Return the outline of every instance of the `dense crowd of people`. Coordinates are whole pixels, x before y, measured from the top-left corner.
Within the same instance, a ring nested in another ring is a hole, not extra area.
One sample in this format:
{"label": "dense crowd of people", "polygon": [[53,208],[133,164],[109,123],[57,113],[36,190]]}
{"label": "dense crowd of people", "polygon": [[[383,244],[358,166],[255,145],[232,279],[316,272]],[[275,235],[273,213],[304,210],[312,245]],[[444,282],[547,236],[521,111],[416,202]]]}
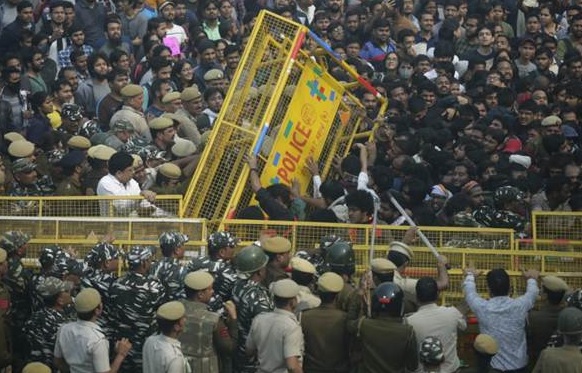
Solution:
{"label": "dense crowd of people", "polygon": [[[335,170],[326,181],[318,174],[322,165],[315,160],[306,164],[313,177],[313,194],[303,195],[299,184],[262,186],[258,178],[262,162],[249,158],[251,185],[262,207],[236,211],[241,218],[369,223],[402,224],[405,220],[389,201],[393,196],[418,225],[512,227],[522,236],[530,235],[530,211],[579,211],[581,204],[579,115],[582,105],[582,15],[579,1],[423,0],[374,1],[338,0],[278,0],[256,1],[234,0],[165,1],[95,0],[33,2],[6,0],[0,10],[0,44],[2,87],[0,94],[0,186],[0,193],[12,196],[144,195],[144,203],[122,203],[113,211],[102,206],[100,214],[172,215],[155,204],[156,194],[182,194],[195,170],[259,13],[264,8],[309,27],[390,102],[385,114],[379,117],[380,103],[371,91],[360,88],[353,89],[366,111],[359,131],[375,130],[369,142],[355,145],[347,156],[334,162]],[[330,58],[325,67],[339,81],[350,83],[355,79]],[[548,224],[557,231],[568,231],[576,220],[556,217]],[[11,204],[9,213],[26,214],[35,205]],[[267,92],[259,80],[248,95],[258,99]],[[318,44],[306,41],[303,50],[317,53]],[[113,154],[125,154],[110,161]]]}
{"label": "dense crowd of people", "polygon": [[[266,233],[250,245],[238,250],[239,240],[227,231],[216,231],[208,237],[207,255],[185,259],[188,236],[175,230],[161,233],[158,247],[133,245],[123,253],[109,234],[83,258],[77,258],[77,252],[54,245],[41,248],[39,271],[32,272],[21,264],[31,236],[19,231],[7,231],[0,238],[0,318],[0,367],[23,373],[74,372],[180,373],[197,372],[339,372],[448,372],[561,372],[578,372],[582,367],[582,289],[572,291],[564,280],[552,275],[541,278],[542,302],[534,309],[540,291],[537,270],[523,271],[528,285],[524,295],[512,299],[511,280],[505,269],[491,269],[485,276],[490,295],[488,301],[477,294],[476,279],[481,272],[473,268],[465,268],[464,301],[454,306],[438,306],[439,293],[448,287],[447,257],[437,257],[437,277],[409,278],[406,273],[407,266],[413,265],[414,251],[404,242],[392,242],[386,257],[376,257],[355,285],[356,260],[352,244],[337,236],[323,236],[317,249],[299,250],[286,238]],[[480,334],[475,338],[472,351],[464,351],[464,363],[457,352],[460,332],[466,330],[469,312],[478,317]],[[411,228],[404,241],[414,240],[415,230]],[[122,265],[126,270],[118,277]]]}

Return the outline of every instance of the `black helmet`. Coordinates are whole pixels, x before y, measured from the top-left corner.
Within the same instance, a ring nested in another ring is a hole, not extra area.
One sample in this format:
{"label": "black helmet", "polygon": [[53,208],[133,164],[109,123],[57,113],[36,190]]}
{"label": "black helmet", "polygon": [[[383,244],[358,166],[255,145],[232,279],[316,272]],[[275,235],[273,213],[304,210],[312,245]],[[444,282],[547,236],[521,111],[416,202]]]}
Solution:
{"label": "black helmet", "polygon": [[325,261],[331,271],[340,274],[352,275],[355,271],[355,254],[350,242],[344,241],[338,241],[327,248],[326,252]]}
{"label": "black helmet", "polygon": [[376,312],[388,312],[390,315],[399,317],[402,316],[404,295],[402,289],[396,284],[392,282],[384,282],[375,289],[372,301],[372,310]]}
{"label": "black helmet", "polygon": [[337,242],[342,241],[342,238],[334,234],[333,234],[322,236],[320,241],[319,248],[323,254],[324,253],[329,249],[330,245],[331,246]]}
{"label": "black helmet", "polygon": [[238,271],[242,273],[252,273],[257,271],[266,265],[268,261],[268,257],[261,248],[255,245],[251,245],[242,249],[238,254],[235,259],[235,263]]}

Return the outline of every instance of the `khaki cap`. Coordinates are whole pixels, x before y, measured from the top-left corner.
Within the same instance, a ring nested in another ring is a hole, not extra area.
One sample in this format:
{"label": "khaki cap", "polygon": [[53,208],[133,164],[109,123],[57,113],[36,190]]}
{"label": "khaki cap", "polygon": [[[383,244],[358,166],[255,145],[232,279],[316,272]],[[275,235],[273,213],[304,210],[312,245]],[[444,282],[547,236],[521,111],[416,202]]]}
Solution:
{"label": "khaki cap", "polygon": [[184,316],[185,312],[185,307],[181,302],[177,301],[172,301],[164,304],[159,307],[157,311],[157,317],[161,319],[171,321],[175,321],[180,319]]}
{"label": "khaki cap", "polygon": [[7,254],[6,250],[5,250],[1,248],[0,249],[0,264],[5,262],[7,258]]}
{"label": "khaki cap", "polygon": [[372,272],[374,272],[380,274],[386,274],[393,273],[397,268],[390,260],[383,258],[376,258],[371,261]]}
{"label": "khaki cap", "polygon": [[50,368],[46,365],[42,363],[38,362],[32,362],[28,364],[23,368],[22,373],[50,373],[52,372]]}
{"label": "khaki cap", "polygon": [[206,81],[210,81],[214,80],[223,79],[224,78],[224,74],[221,70],[217,69],[212,69],[210,70],[204,74],[203,79]]}
{"label": "khaki cap", "polygon": [[203,290],[209,288],[213,284],[214,280],[213,276],[209,273],[205,271],[200,270],[193,272],[189,273],[185,278],[184,282],[186,287],[198,291]]}
{"label": "khaki cap", "polygon": [[149,128],[152,129],[158,130],[162,130],[170,127],[173,126],[173,122],[171,119],[163,117],[159,117],[152,119],[149,124]]}
{"label": "khaki cap", "polygon": [[166,104],[181,99],[181,95],[180,92],[179,92],[173,91],[175,92],[170,92],[164,95],[162,99],[162,103]]}
{"label": "khaki cap", "polygon": [[91,148],[91,144],[90,140],[85,137],[76,135],[77,136],[73,136],[67,141],[67,145],[71,148],[74,148],[84,150]]}
{"label": "khaki cap", "polygon": [[143,165],[143,160],[140,156],[136,154],[132,154],[133,159],[134,159],[133,163],[133,167],[139,167]]}
{"label": "khaki cap", "polygon": [[292,270],[304,273],[310,274],[314,274],[316,273],[316,269],[314,265],[308,261],[304,259],[297,257],[293,257],[290,262],[290,263]]}
{"label": "khaki cap", "polygon": [[546,117],[542,120],[541,125],[545,127],[546,126],[558,126],[562,124],[562,121],[560,117],[553,115]]}
{"label": "khaki cap", "polygon": [[11,132],[7,133],[3,136],[5,140],[12,142],[26,140],[24,136],[23,137],[20,133],[14,132]]}
{"label": "khaki cap", "polygon": [[542,284],[546,289],[550,291],[555,292],[567,291],[569,288],[568,284],[562,279],[556,276],[550,275],[542,278]]}
{"label": "khaki cap", "polygon": [[85,288],[76,296],[75,301],[75,308],[78,313],[84,313],[92,311],[98,307],[101,302],[101,298],[100,294],[96,289],[90,288]]}
{"label": "khaki cap", "polygon": [[298,284],[294,281],[290,279],[282,279],[284,280],[279,280],[273,283],[272,291],[275,296],[282,298],[292,298],[296,297],[299,293],[300,289]]}
{"label": "khaki cap", "polygon": [[181,94],[180,97],[182,101],[190,101],[201,97],[202,95],[199,89],[196,85],[192,86],[184,89]]}
{"label": "khaki cap", "polygon": [[178,157],[185,157],[191,155],[195,153],[197,149],[193,142],[188,140],[177,138],[176,138],[174,144],[171,149],[171,152]]}
{"label": "khaki cap", "polygon": [[8,153],[12,156],[18,158],[23,158],[31,156],[34,152],[35,146],[33,143],[26,140],[18,140],[11,143],[8,148]]}
{"label": "khaki cap", "polygon": [[141,86],[134,84],[129,84],[122,88],[121,92],[120,92],[123,97],[129,98],[138,96],[141,94],[143,94],[143,90]]}
{"label": "khaki cap", "polygon": [[323,292],[334,293],[338,293],[342,290],[344,286],[344,282],[341,276],[333,272],[326,272],[319,278],[317,283],[319,292]]}
{"label": "khaki cap", "polygon": [[409,246],[402,242],[396,241],[394,241],[390,243],[389,247],[389,251],[395,251],[400,253],[406,256],[410,259],[414,258],[413,257],[413,253]]}
{"label": "khaki cap", "polygon": [[265,238],[260,241],[261,247],[264,251],[269,253],[280,254],[285,253],[291,251],[292,246],[290,241],[284,237],[278,236],[273,237],[269,237]]}
{"label": "khaki cap", "polygon": [[479,334],[476,338],[474,342],[474,347],[478,352],[489,355],[495,355],[498,351],[498,343],[494,338],[489,335],[485,334]]}
{"label": "khaki cap", "polygon": [[171,179],[178,179],[182,176],[182,172],[180,168],[176,165],[172,163],[165,163],[158,168],[158,172],[159,172],[164,176]]}
{"label": "khaki cap", "polygon": [[89,148],[87,153],[89,157],[99,160],[101,160],[108,161],[111,157],[113,154],[117,153],[117,151],[109,146],[103,145],[99,144],[101,145],[96,145]]}

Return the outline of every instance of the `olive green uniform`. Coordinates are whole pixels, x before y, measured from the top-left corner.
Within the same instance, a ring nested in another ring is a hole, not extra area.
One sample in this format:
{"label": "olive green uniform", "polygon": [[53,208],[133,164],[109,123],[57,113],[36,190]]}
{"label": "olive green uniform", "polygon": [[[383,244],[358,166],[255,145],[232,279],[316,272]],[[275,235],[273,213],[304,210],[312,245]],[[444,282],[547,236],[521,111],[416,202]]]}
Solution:
{"label": "olive green uniform", "polygon": [[578,346],[565,346],[557,348],[548,348],[543,350],[533,371],[533,373],[582,373],[582,355]]}
{"label": "olive green uniform", "polygon": [[289,278],[288,274],[281,268],[271,262],[266,266],[267,272],[265,279],[263,283],[266,288],[269,288],[270,284],[279,280],[285,279]]}
{"label": "olive green uniform", "polygon": [[305,311],[300,315],[300,320],[303,331],[305,343],[305,351],[303,367],[305,372],[316,373],[343,373],[349,371],[349,338],[346,327],[347,313],[338,309],[332,304],[324,304],[316,308]]}
{"label": "olive green uniform", "polygon": [[540,355],[541,351],[545,348],[550,338],[557,328],[557,322],[559,313],[563,309],[563,305],[554,305],[545,303],[547,304],[542,305],[539,310],[532,310],[529,314],[527,326],[527,344],[529,348],[529,355],[531,359],[537,359]]}
{"label": "olive green uniform", "polygon": [[212,312],[207,310],[207,305],[201,302],[182,300],[186,310],[185,314],[186,318],[185,329],[178,338],[182,346],[182,351],[193,372],[204,373],[214,373],[230,371],[230,358],[235,348],[235,342],[238,334],[236,320],[229,320],[226,325],[217,313]]}

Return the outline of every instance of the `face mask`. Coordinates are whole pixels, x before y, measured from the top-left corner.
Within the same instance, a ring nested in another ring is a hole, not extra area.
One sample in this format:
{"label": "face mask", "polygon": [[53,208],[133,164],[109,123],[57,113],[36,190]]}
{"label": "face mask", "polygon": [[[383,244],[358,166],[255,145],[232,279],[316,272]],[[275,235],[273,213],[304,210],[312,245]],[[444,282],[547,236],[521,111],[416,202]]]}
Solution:
{"label": "face mask", "polygon": [[405,69],[399,68],[398,71],[399,76],[403,79],[409,79],[412,75],[413,74],[413,70],[411,69]]}

